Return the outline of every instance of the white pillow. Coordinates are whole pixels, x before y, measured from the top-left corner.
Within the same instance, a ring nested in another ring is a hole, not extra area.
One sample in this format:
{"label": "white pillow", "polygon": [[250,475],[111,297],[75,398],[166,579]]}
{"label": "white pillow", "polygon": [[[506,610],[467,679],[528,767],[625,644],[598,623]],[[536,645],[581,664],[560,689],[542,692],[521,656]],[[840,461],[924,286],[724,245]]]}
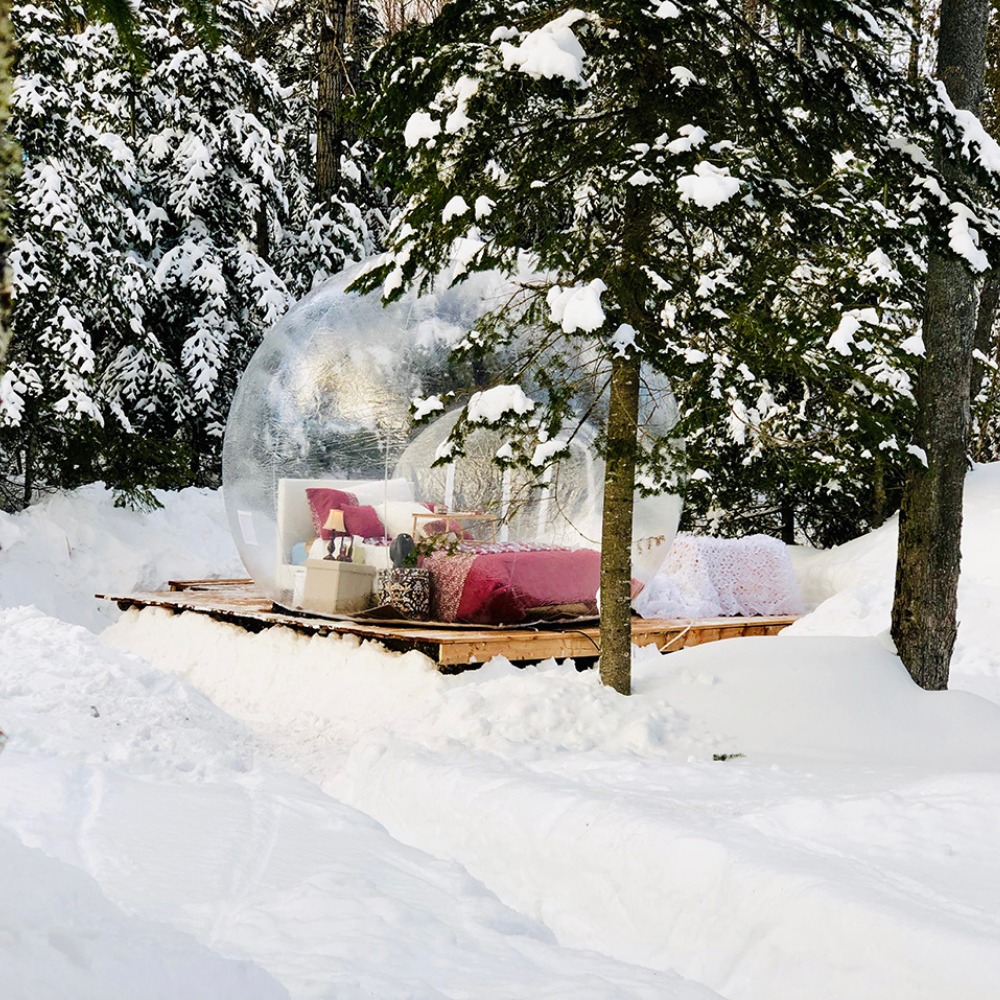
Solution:
{"label": "white pillow", "polygon": [[[389,536],[394,537],[400,534],[413,534],[413,515],[430,513],[425,505],[413,501],[395,500],[390,500],[386,502],[374,505],[375,509]],[[418,527],[418,537],[423,533],[422,528]]]}
{"label": "white pillow", "polygon": [[382,481],[344,481],[344,485],[338,485],[334,487],[353,493],[358,499],[358,503],[362,505],[376,505],[388,501],[411,501],[413,493],[412,487],[408,479],[401,478]]}
{"label": "white pillow", "polygon": [[367,565],[373,566],[378,570],[383,570],[391,568],[391,563],[389,545],[376,545],[366,544],[362,542],[355,545],[355,553],[360,552],[362,556],[360,561]]}

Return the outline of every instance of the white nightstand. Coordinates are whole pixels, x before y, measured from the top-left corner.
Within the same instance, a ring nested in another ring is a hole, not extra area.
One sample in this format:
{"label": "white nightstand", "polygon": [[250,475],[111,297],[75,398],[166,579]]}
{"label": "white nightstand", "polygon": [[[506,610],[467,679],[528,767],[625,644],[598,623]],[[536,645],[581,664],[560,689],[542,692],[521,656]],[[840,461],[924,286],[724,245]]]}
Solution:
{"label": "white nightstand", "polygon": [[369,565],[331,560],[306,560],[300,608],[327,614],[356,612],[363,610],[371,605],[376,568]]}

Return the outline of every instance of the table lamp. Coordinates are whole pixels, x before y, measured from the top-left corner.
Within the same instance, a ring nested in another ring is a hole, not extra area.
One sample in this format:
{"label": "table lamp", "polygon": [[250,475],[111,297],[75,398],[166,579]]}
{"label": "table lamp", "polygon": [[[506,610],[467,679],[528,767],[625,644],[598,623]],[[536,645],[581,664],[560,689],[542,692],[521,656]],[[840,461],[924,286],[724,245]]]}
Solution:
{"label": "table lamp", "polygon": [[331,533],[328,548],[328,559],[339,561],[351,562],[353,558],[353,536],[346,528],[344,514],[342,510],[335,509],[330,511],[327,519],[323,527]]}

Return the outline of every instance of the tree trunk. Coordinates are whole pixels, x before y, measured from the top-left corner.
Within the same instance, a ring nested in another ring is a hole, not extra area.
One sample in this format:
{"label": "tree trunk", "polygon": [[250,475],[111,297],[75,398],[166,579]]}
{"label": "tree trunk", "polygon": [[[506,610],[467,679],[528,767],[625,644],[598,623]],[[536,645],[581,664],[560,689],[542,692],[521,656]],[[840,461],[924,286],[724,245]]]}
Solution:
{"label": "tree trunk", "polygon": [[[980,120],[991,135],[996,136],[1000,121],[1000,48],[1000,18],[994,17],[987,30],[986,51],[990,57],[985,68],[979,111]],[[986,275],[980,290],[974,348],[986,358],[994,357],[994,329],[1000,297],[1000,269],[995,268]],[[986,376],[987,368],[985,364],[974,361],[971,394],[973,401],[982,389]]]}
{"label": "tree trunk", "polygon": [[[632,546],[636,467],[639,455],[639,405],[641,370],[641,351],[637,347],[615,352],[611,359],[600,568],[600,675],[602,683],[625,695],[631,694],[631,608]],[[622,221],[622,255],[605,275],[621,308],[623,320],[638,332],[654,328],[659,318],[649,312],[646,286],[638,276],[643,274],[647,239],[653,216],[653,205],[642,186],[632,186],[626,195]],[[628,131],[637,137],[653,135],[656,122],[648,101],[636,100]],[[655,62],[640,56],[636,65],[638,87],[657,70]]]}
{"label": "tree trunk", "polygon": [[885,464],[882,452],[876,452],[873,461],[872,506],[870,523],[873,529],[881,526],[887,518],[888,500],[886,487]]}
{"label": "tree trunk", "polygon": [[[962,509],[970,420],[969,392],[976,319],[976,283],[962,262],[933,252],[929,257],[923,331],[926,354],[918,376],[916,442],[926,451],[926,467],[913,465],[906,476],[901,506],[892,635],[902,661],[918,685],[931,690],[947,688],[950,658],[957,630],[957,589],[960,565]],[[989,0],[945,0],[942,6],[937,71],[956,107],[977,112],[981,97]],[[940,168],[953,176],[958,168],[949,165],[940,149],[936,150]]]}
{"label": "tree trunk", "polygon": [[978,414],[974,406],[975,423],[978,427],[978,435],[971,448],[971,456],[974,461],[981,462],[996,461],[1000,456],[1000,440],[997,415],[1000,411],[1000,340],[994,336],[998,307],[1000,303],[1000,277],[991,272],[985,280],[980,294],[979,313],[977,317],[976,347],[991,361],[991,365],[974,362],[971,392],[973,398],[980,393],[985,394],[978,407]]}
{"label": "tree trunk", "polygon": [[12,278],[9,261],[12,245],[8,228],[10,205],[11,185],[20,168],[20,150],[9,136],[15,48],[12,24],[10,20],[11,0],[0,0],[0,377],[5,372],[12,334]]}
{"label": "tree trunk", "polygon": [[[1000,305],[1000,272],[991,271],[984,280],[980,289],[974,341],[974,350],[987,360],[993,358],[995,353],[993,332],[996,320],[998,305]],[[974,402],[986,382],[988,368],[986,363],[973,359],[970,389],[970,400]],[[973,459],[981,461],[978,442],[973,451]]]}
{"label": "tree trunk", "polygon": [[357,73],[353,57],[353,52],[359,9],[359,0],[322,0],[320,8],[320,26],[318,48],[317,136],[316,155],[316,188],[317,200],[324,201],[336,195],[342,183],[341,158],[345,144],[349,140],[345,100],[356,92]]}
{"label": "tree trunk", "polygon": [[[978,423],[978,435],[971,447],[971,456],[974,461],[991,461],[997,459],[997,439],[994,432],[998,393],[998,369],[974,359],[970,394],[973,406],[974,425]],[[998,0],[993,0],[994,15],[988,27],[986,44],[987,60],[984,76],[984,88],[979,113],[980,120],[990,135],[996,136],[1000,127],[1000,22]],[[1000,270],[994,269],[986,275],[980,290],[975,341],[975,349],[995,364],[1000,362],[1000,344],[994,335],[1000,298]],[[976,399],[985,388],[987,396],[977,409]]]}
{"label": "tree trunk", "polygon": [[781,540],[787,545],[795,545],[795,506],[793,502],[787,499],[783,499],[780,504],[781,534]]}
{"label": "tree trunk", "polygon": [[25,437],[23,449],[23,456],[22,509],[28,508],[32,500],[34,491],[35,468],[34,423],[30,420],[27,424],[27,433]]}
{"label": "tree trunk", "polygon": [[911,0],[910,7],[912,32],[910,42],[908,65],[908,75],[911,83],[916,84],[920,75],[920,46],[924,28],[924,7],[923,0]]}
{"label": "tree trunk", "polygon": [[600,675],[602,683],[627,696],[631,692],[631,549],[635,480],[640,369],[640,359],[635,351],[627,357],[615,357],[612,362],[607,430],[607,453],[604,492],[600,578],[601,609],[600,616]]}

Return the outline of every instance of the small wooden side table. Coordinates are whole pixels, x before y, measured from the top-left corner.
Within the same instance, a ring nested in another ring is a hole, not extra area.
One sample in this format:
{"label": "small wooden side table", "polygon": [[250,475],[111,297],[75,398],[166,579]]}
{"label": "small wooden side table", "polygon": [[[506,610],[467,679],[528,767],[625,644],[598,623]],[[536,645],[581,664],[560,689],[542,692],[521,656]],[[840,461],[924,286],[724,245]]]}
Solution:
{"label": "small wooden side table", "polygon": [[412,533],[414,540],[418,540],[420,536],[418,533],[421,522],[431,522],[440,521],[448,525],[446,531],[433,534],[447,534],[455,529],[451,526],[455,524],[461,525],[466,522],[489,527],[491,534],[491,541],[496,543],[497,529],[499,519],[495,515],[481,512],[455,511],[447,511],[443,512],[413,513],[413,528]]}

